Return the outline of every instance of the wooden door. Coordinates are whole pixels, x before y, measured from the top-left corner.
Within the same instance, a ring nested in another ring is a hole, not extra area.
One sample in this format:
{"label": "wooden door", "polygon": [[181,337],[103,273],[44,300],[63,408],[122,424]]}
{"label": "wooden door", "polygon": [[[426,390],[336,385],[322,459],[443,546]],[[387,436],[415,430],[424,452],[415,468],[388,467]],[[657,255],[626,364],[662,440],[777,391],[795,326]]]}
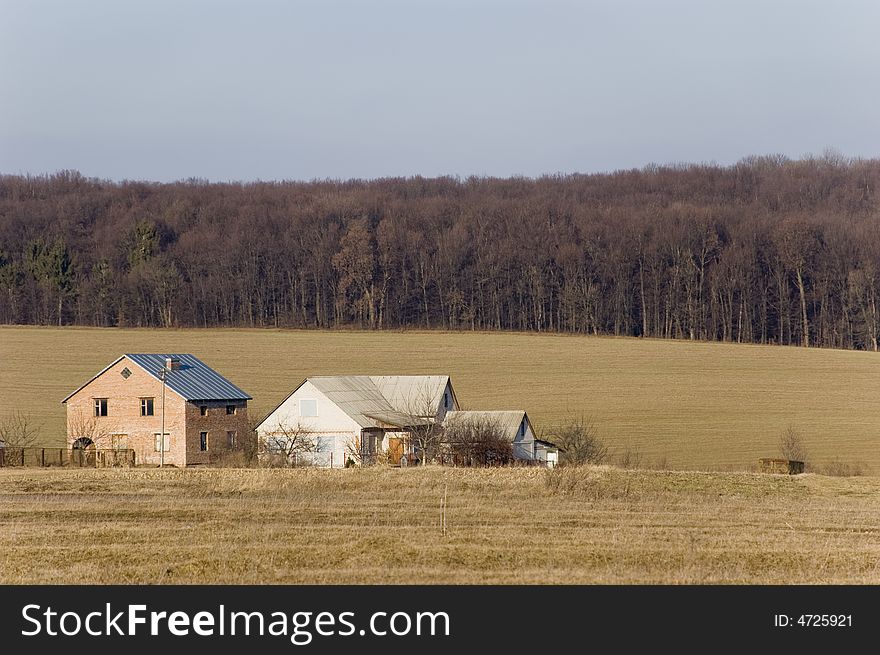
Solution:
{"label": "wooden door", "polygon": [[387,448],[389,463],[395,466],[400,465],[400,461],[404,451],[403,446],[403,441],[401,438],[393,437],[389,437],[388,442],[388,450]]}

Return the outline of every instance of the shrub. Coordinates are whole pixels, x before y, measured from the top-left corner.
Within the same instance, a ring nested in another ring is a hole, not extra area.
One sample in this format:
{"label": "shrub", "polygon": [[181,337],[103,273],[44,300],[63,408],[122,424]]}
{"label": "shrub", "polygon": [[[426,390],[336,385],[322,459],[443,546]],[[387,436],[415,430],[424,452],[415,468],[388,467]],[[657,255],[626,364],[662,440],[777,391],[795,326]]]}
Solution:
{"label": "shrub", "polygon": [[821,475],[840,477],[854,477],[864,475],[864,466],[859,463],[855,463],[843,462],[836,459],[822,465],[810,467],[810,471]]}
{"label": "shrub", "polygon": [[558,429],[555,438],[555,442],[562,450],[561,464],[566,465],[599,464],[607,457],[608,451],[606,446],[600,438],[592,422],[582,417],[578,417]]}

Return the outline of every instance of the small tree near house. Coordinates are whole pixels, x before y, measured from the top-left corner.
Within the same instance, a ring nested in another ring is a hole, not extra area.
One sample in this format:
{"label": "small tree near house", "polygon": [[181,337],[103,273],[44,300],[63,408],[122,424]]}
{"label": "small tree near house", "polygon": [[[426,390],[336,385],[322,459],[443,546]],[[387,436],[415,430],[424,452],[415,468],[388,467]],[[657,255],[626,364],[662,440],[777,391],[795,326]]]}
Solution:
{"label": "small tree near house", "polygon": [[458,422],[444,427],[442,440],[444,451],[450,453],[453,463],[468,466],[494,466],[508,464],[513,460],[513,446],[500,422],[487,417]]}
{"label": "small tree near house", "polygon": [[79,412],[69,420],[68,433],[74,437],[72,448],[77,449],[86,449],[94,447],[96,449],[110,449],[114,447],[112,436],[116,433],[114,426],[91,415]]}
{"label": "small tree near house", "polygon": [[272,467],[292,467],[313,463],[313,458],[308,456],[317,452],[320,447],[320,442],[308,428],[300,424],[282,424],[277,425],[275,430],[259,439],[258,444],[258,459],[261,465]]}
{"label": "small tree near house", "polygon": [[403,412],[407,423],[405,427],[409,435],[409,440],[415,455],[423,466],[435,460],[442,450],[443,436],[443,427],[436,422],[437,403],[430,388],[424,386],[415,393]]}

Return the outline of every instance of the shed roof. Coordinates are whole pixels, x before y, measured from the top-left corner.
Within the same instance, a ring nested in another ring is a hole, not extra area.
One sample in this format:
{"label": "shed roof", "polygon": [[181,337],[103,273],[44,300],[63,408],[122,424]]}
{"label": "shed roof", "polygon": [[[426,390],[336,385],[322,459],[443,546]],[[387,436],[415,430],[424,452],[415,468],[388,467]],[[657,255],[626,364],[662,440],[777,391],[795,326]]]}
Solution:
{"label": "shed roof", "polygon": [[180,368],[166,373],[166,386],[188,401],[233,400],[252,400],[249,395],[193,355],[189,354],[126,354],[113,362],[61,401],[65,402],[125,357],[157,379],[161,379],[161,372],[165,367],[166,357],[180,360]]}

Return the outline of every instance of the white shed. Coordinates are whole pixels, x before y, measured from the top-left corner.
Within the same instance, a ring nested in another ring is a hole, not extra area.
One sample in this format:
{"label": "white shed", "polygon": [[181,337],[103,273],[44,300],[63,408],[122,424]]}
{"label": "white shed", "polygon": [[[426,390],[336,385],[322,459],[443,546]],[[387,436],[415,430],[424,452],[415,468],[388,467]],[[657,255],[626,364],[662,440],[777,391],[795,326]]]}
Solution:
{"label": "white shed", "polygon": [[536,441],[535,433],[527,413],[522,410],[473,411],[472,410],[449,412],[446,417],[445,425],[452,425],[466,423],[476,424],[489,422],[498,425],[509,438],[513,446],[513,455],[515,459],[524,460],[538,459],[535,445]]}

